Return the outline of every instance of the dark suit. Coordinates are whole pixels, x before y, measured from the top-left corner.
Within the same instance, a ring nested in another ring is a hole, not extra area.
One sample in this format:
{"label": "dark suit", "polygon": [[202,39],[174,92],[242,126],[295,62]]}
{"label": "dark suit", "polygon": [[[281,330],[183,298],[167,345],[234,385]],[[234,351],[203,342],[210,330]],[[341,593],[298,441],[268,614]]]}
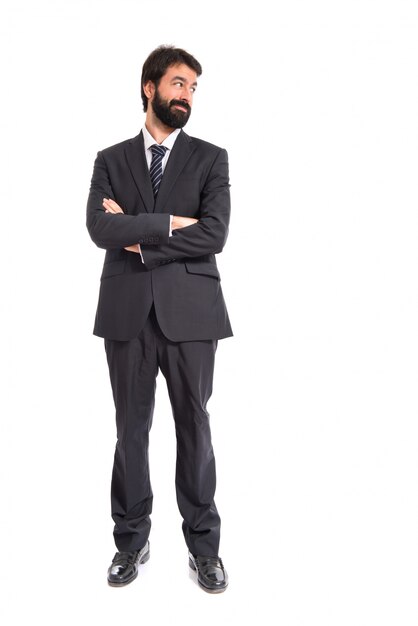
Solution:
{"label": "dark suit", "polygon": [[[218,550],[220,521],[213,498],[216,484],[214,459],[206,404],[211,394],[214,362],[218,339],[233,336],[222,292],[215,254],[221,252],[227,239],[230,211],[227,151],[180,131],[167,163],[159,191],[155,202],[144,152],[143,132],[136,137],[99,151],[95,162],[87,208],[87,227],[92,240],[106,251],[94,330],[94,334],[104,337],[115,404],[118,437],[112,480],[112,515],[115,522],[115,541],[119,550],[136,550],[143,546],[149,535],[152,495],[148,472],[148,436],[154,408],[155,380],[159,367],[165,376],[176,425],[177,447],[176,489],[186,543],[193,554],[216,555]],[[169,214],[199,218],[196,224],[169,233]],[[124,214],[105,213],[102,204],[103,198],[112,198],[122,207]],[[140,242],[144,263],[139,255],[123,249]]]}
{"label": "dark suit", "polygon": [[[226,151],[204,141],[192,138],[181,131],[170,154],[155,204],[144,149],[142,133],[133,139],[122,142],[99,152],[95,163],[87,209],[87,226],[91,237],[98,246],[107,250],[104,263],[94,334],[111,339],[126,340],[137,336],[143,326],[154,300],[158,320],[165,335],[174,342],[198,339],[218,339],[233,336],[222,292],[215,254],[221,252],[226,241],[230,214],[228,164]],[[197,224],[173,231],[173,236],[169,237],[169,214],[199,218]],[[114,199],[122,208],[126,215],[105,214],[102,203],[104,197]],[[145,263],[141,262],[140,255],[125,251],[123,247],[140,242]]]}

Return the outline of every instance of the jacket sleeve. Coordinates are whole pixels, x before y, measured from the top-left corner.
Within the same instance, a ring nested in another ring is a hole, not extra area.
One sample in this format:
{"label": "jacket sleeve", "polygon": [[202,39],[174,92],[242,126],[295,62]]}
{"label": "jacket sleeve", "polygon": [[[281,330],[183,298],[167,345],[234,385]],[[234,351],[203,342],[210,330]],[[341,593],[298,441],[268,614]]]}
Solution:
{"label": "jacket sleeve", "polygon": [[172,235],[167,242],[155,246],[141,245],[144,263],[148,269],[186,257],[196,257],[208,254],[221,252],[226,242],[228,234],[230,217],[230,203],[228,157],[226,150],[221,149],[215,159],[201,194],[199,221],[195,224],[179,229],[173,230]]}
{"label": "jacket sleeve", "polygon": [[87,203],[87,210],[86,225],[91,238],[98,247],[106,249],[119,249],[139,243],[143,243],[155,245],[168,242],[170,223],[170,215],[162,213],[142,213],[138,215],[114,214],[106,213],[102,203],[104,198],[109,198],[116,201],[111,185],[105,160],[100,150],[95,160],[89,195]]}

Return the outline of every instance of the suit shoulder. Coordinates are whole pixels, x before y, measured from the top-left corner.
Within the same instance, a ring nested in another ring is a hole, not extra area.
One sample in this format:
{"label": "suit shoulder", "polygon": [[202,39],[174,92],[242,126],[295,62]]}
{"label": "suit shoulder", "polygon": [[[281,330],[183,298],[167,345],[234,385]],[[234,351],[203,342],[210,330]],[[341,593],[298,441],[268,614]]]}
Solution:
{"label": "suit shoulder", "polygon": [[195,148],[207,154],[213,154],[213,156],[217,155],[217,154],[225,149],[209,142],[203,140],[199,138],[189,136],[189,138]]}
{"label": "suit shoulder", "polygon": [[137,136],[133,138],[126,139],[110,146],[104,148],[99,151],[105,156],[107,156],[117,154],[124,151],[125,147],[130,143],[138,138],[138,136]]}

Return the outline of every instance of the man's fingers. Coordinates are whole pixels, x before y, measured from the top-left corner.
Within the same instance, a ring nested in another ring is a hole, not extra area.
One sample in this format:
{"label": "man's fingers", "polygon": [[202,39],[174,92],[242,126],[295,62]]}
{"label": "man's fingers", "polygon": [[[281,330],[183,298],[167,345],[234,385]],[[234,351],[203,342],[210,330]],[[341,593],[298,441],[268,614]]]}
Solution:
{"label": "man's fingers", "polygon": [[116,213],[123,213],[123,209],[113,200],[111,199],[104,198],[102,203],[105,208],[105,212]]}
{"label": "man's fingers", "polygon": [[195,218],[188,217],[182,216],[178,216],[174,215],[172,223],[172,230],[187,227],[191,225],[196,224],[199,220]]}

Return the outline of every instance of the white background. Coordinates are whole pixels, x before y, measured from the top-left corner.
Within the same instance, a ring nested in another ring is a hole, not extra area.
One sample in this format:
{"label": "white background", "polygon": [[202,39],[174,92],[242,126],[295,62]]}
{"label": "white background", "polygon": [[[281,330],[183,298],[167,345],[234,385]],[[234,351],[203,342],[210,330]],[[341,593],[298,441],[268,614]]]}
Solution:
{"label": "white background", "polygon": [[[2,2],[0,19],[1,77],[1,212],[3,386],[1,420],[1,600],[4,624],[40,623],[51,624],[225,624],[243,621],[291,626],[416,625],[418,617],[417,392],[417,219],[418,4],[400,0],[229,2],[96,0],[16,2]],[[217,503],[223,522],[221,553],[232,581],[225,595],[205,595],[190,576],[174,491],[175,435],[164,379],[160,373],[150,450],[154,501],[151,559],[134,583],[120,590],[107,587],[106,572],[114,552],[109,491],[115,439],[114,412],[102,340],[92,336],[103,253],[92,243],[85,228],[85,209],[94,159],[98,150],[138,134],[144,119],[140,97],[140,74],[146,55],[162,42],[186,48],[202,62],[203,70],[187,132],[228,149],[233,206],[228,244],[217,260],[235,337],[219,342],[213,394],[209,406],[218,471]]]}

